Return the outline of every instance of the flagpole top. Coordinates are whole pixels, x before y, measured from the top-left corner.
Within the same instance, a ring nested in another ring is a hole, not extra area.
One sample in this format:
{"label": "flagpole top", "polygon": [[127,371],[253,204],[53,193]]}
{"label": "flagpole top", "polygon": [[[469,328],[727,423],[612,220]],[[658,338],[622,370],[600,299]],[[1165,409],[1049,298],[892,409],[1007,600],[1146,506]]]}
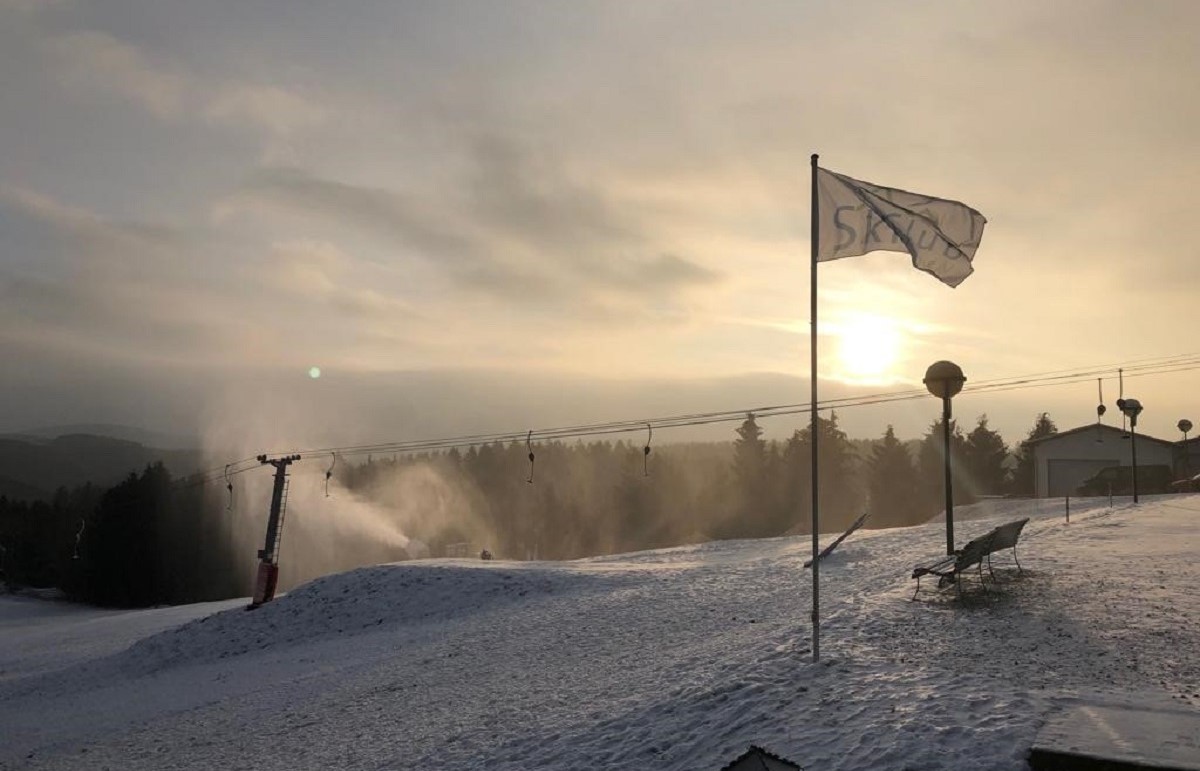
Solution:
{"label": "flagpole top", "polygon": [[819,155],[815,153],[811,155],[811,165],[815,167],[819,164],[818,163]]}

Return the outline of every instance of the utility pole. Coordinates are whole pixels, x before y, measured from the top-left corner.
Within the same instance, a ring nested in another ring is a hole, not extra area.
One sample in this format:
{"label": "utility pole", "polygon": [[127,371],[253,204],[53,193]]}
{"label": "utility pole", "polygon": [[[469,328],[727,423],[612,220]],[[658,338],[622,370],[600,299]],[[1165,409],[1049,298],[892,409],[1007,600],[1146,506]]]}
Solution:
{"label": "utility pole", "polygon": [[287,469],[291,463],[300,460],[301,456],[297,454],[270,460],[266,455],[257,455],[257,460],[264,465],[272,465],[275,469],[275,474],[264,548],[258,551],[259,564],[252,602],[248,609],[256,608],[273,599],[278,577],[278,549],[285,506],[287,479]]}

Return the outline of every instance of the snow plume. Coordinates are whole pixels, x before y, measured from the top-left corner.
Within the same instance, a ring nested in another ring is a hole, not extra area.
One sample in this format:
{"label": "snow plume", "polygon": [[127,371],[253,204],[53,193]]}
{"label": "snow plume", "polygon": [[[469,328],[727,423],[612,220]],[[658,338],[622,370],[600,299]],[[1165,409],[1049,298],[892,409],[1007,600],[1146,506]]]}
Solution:
{"label": "snow plume", "polygon": [[[333,464],[333,455],[305,455],[289,467],[288,487],[279,548],[280,591],[319,576],[360,566],[429,556],[429,540],[483,542],[483,526],[473,525],[471,498],[448,472],[429,466],[375,462],[369,485],[346,487],[358,459],[339,459],[327,484],[326,473]],[[301,400],[269,399],[264,389],[262,396],[240,397],[212,416],[204,433],[205,451],[213,467],[266,452],[271,458],[295,448],[326,446],[352,432],[340,410],[313,410]],[[264,547],[275,468],[265,465],[233,477],[233,504],[227,516],[239,570],[247,590],[252,584],[258,551]]]}
{"label": "snow plume", "polygon": [[[281,588],[291,587],[315,577],[362,566],[431,556],[430,541],[440,545],[449,542],[486,543],[486,529],[473,517],[470,500],[456,480],[430,464],[402,465],[386,464],[361,493],[343,486],[336,469],[326,491],[325,472],[329,463],[300,461],[292,465],[279,554]],[[256,526],[250,534],[257,544],[247,551],[253,556],[264,540],[272,474],[267,470],[255,479],[253,499],[262,510],[251,514]]]}
{"label": "snow plume", "polygon": [[[330,481],[329,498],[325,496],[324,466],[319,468],[301,461],[291,471],[279,553],[280,588],[291,587],[315,577],[364,565],[397,561],[420,555],[398,520],[385,508],[371,503]],[[263,502],[269,502],[269,492],[264,491]]]}

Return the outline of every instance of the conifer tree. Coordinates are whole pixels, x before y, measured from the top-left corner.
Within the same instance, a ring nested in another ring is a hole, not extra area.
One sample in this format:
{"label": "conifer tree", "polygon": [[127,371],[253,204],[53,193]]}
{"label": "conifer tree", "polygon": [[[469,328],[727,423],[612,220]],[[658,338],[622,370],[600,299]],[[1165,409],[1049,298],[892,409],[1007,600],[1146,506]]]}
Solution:
{"label": "conifer tree", "polygon": [[892,425],[888,425],[882,440],[875,445],[869,464],[869,509],[871,513],[871,525],[876,528],[903,526],[915,524],[920,520],[915,471],[913,460],[906,447],[895,436]]}
{"label": "conifer tree", "polygon": [[1028,446],[1028,442],[1058,433],[1057,427],[1048,414],[1043,412],[1038,415],[1032,428],[1017,452],[1017,464],[1011,478],[1010,489],[1011,494],[1031,496],[1035,494],[1035,480],[1032,449]]}
{"label": "conifer tree", "polygon": [[[920,515],[923,520],[934,515],[945,508],[945,445],[943,422],[940,418],[933,422],[921,443],[917,460],[918,495],[920,502]],[[964,462],[966,440],[954,419],[950,420],[950,441],[953,500],[956,505],[971,503],[975,501]]]}
{"label": "conifer tree", "polygon": [[737,502],[733,518],[717,529],[720,537],[761,537],[769,532],[774,506],[769,468],[769,456],[767,443],[762,438],[763,430],[758,426],[754,414],[747,414],[746,418],[736,431],[738,438],[734,441],[733,476]]}
{"label": "conifer tree", "polygon": [[996,432],[989,429],[987,414],[979,416],[977,426],[967,435],[964,450],[965,471],[976,493],[983,495],[999,495],[1006,489],[1008,472],[1005,466],[1008,450],[1001,436]]}
{"label": "conifer tree", "polygon": [[[838,426],[837,413],[833,412],[828,419],[817,417],[819,464],[819,501],[820,529],[827,532],[846,526],[858,516],[865,501],[861,484],[857,483],[857,455],[847,436]],[[801,530],[812,530],[807,524],[811,522],[811,426],[796,432],[785,451],[788,474],[799,474],[804,483],[791,485],[788,489],[790,494],[802,494],[802,499],[790,501],[790,506],[796,513],[791,515],[793,524],[799,524]]]}

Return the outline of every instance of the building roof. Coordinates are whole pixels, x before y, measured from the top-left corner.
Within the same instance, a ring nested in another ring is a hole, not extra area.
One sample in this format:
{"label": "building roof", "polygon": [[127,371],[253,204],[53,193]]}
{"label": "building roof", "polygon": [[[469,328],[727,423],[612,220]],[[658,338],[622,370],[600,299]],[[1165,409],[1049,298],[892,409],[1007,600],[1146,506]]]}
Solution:
{"label": "building roof", "polygon": [[803,771],[802,767],[752,744],[747,751],[724,767],[720,771]]}
{"label": "building roof", "polygon": [[[1092,423],[1036,439],[1027,440],[1021,444],[1030,445],[1041,444],[1049,441],[1062,439],[1080,433],[1088,431],[1101,432],[1111,435],[1127,436],[1127,432],[1118,427],[1102,424]],[[1138,441],[1146,440],[1172,447],[1182,443],[1162,439],[1138,432]]]}

